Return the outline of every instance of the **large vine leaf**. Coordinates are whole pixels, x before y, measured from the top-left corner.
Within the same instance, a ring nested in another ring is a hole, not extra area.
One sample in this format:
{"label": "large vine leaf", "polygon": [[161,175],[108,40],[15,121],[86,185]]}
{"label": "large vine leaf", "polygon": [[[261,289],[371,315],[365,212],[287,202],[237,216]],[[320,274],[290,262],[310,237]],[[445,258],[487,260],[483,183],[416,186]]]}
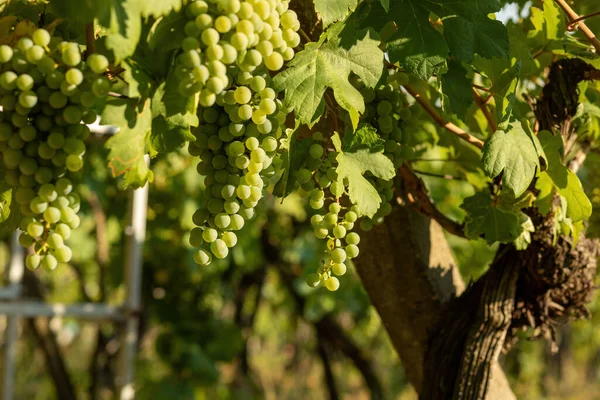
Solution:
{"label": "large vine leaf", "polygon": [[528,187],[535,176],[537,168],[539,170],[539,159],[541,148],[535,136],[525,131],[521,123],[516,122],[508,126],[508,129],[504,131],[500,130],[495,132],[485,143],[483,149],[482,159],[484,166],[484,170],[489,177],[494,178],[502,174],[503,187],[511,190],[515,197],[520,196]]}
{"label": "large vine leaf", "polygon": [[354,88],[348,79],[351,72],[359,76],[368,87],[374,87],[382,76],[383,68],[383,52],[378,48],[379,42],[370,31],[357,32],[359,38],[351,45],[347,47],[340,45],[340,38],[330,35],[326,42],[324,36],[319,42],[307,44],[304,50],[298,53],[285,70],[277,75],[274,79],[275,89],[279,91],[285,90],[287,105],[294,107],[296,118],[302,123],[311,124],[317,121],[322,114],[325,91],[329,88],[333,89],[334,96],[339,105],[351,114],[363,113],[365,107],[363,97],[358,90]]}
{"label": "large vine leaf", "polygon": [[112,99],[107,102],[101,117],[102,124],[118,126],[121,130],[107,141],[106,146],[110,151],[108,156],[109,166],[114,177],[124,175],[124,182],[127,187],[141,187],[147,182],[153,180],[153,175],[146,164],[144,157],[147,151],[146,146],[147,138],[151,131],[152,123],[152,112],[149,99],[137,106],[135,100]]}
{"label": "large vine leaf", "polygon": [[0,235],[3,236],[12,232],[18,227],[22,216],[19,204],[13,197],[14,191],[6,182],[0,182]]}
{"label": "large vine leaf", "polygon": [[117,63],[134,54],[142,31],[142,21],[140,16],[142,12],[147,6],[145,0],[109,0],[110,6],[108,10],[99,20],[100,24],[106,28],[106,47],[113,52]]}
{"label": "large vine leaf", "polygon": [[489,245],[495,242],[511,242],[518,238],[521,234],[523,229],[519,214],[513,210],[509,210],[498,207],[494,202],[492,197],[488,190],[483,190],[470,197],[466,198],[461,206],[467,213],[467,217],[465,223],[465,233],[469,238],[474,239],[484,236]]}
{"label": "large vine leaf", "polygon": [[323,22],[323,26],[326,27],[332,23],[338,21],[345,19],[351,11],[355,9],[358,3],[358,0],[313,0],[315,9],[321,16]]}
{"label": "large vine leaf", "polygon": [[338,134],[334,133],[332,140],[334,146],[339,153],[337,157],[338,165],[337,170],[338,178],[341,182],[348,181],[348,193],[350,200],[357,208],[358,214],[372,217],[378,210],[382,201],[377,191],[369,181],[363,176],[366,171],[370,172],[375,177],[387,180],[392,179],[395,175],[395,169],[393,163],[383,154],[382,150],[377,151],[367,148],[363,148],[351,150],[343,149],[341,140]]}
{"label": "large vine leaf", "polygon": [[138,0],[141,4],[141,12],[143,16],[148,17],[150,16],[159,17],[163,15],[167,15],[172,10],[176,11],[180,10],[183,5],[183,0]]}
{"label": "large vine leaf", "polygon": [[385,38],[387,54],[391,62],[398,62],[408,71],[425,80],[432,76],[444,63],[448,56],[449,48],[442,34],[431,26],[429,19],[429,12],[417,1],[401,1],[397,0],[390,3],[388,11],[383,6],[373,5],[368,16],[362,26],[373,26],[382,28],[386,24],[393,24],[394,33],[390,36]]}
{"label": "large vine leaf", "polygon": [[444,34],[451,53],[457,61],[471,62],[476,54],[486,58],[507,58],[509,54],[509,42],[506,28],[500,21],[492,20],[487,16],[500,10],[502,6],[501,0],[471,0],[461,1],[433,0],[411,0],[422,5],[432,12],[439,16],[443,20]]}
{"label": "large vine leaf", "polygon": [[[395,32],[386,39],[389,58],[393,62],[399,62],[408,71],[426,80],[442,66],[450,53],[456,61],[471,62],[476,54],[486,58],[507,58],[509,53],[509,42],[506,28],[501,22],[490,19],[488,15],[500,10],[502,4],[497,0],[473,0],[460,2],[440,0],[392,0],[388,12],[381,6],[377,4],[372,5],[369,15],[365,18],[363,26],[370,25],[382,28],[387,23],[394,23]],[[442,19],[443,29],[437,30],[430,22],[430,16],[433,13]]]}

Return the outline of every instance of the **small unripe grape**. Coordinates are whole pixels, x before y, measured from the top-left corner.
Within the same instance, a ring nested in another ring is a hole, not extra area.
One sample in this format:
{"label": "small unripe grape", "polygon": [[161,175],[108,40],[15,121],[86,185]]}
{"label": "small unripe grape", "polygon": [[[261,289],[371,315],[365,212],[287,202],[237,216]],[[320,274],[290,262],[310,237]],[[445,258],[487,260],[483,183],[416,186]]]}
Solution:
{"label": "small unripe grape", "polygon": [[307,276],[306,281],[307,285],[311,287],[315,288],[319,285],[321,281],[318,275],[314,273],[312,273]]}
{"label": "small unripe grape", "polygon": [[339,280],[335,277],[331,277],[325,281],[325,285],[328,290],[331,291],[337,291],[339,288],[340,284]]}
{"label": "small unripe grape", "polygon": [[345,264],[343,263],[334,263],[331,268],[332,272],[336,275],[338,276],[342,276],[347,272],[347,268]]}
{"label": "small unripe grape", "polygon": [[345,247],[345,251],[348,258],[352,259],[357,257],[359,253],[359,247],[353,244],[350,244]]}
{"label": "small unripe grape", "polygon": [[194,252],[193,257],[194,261],[198,264],[202,266],[206,266],[210,264],[212,260],[212,256],[210,253],[203,249],[199,249]]}
{"label": "small unripe grape", "polygon": [[41,264],[46,270],[51,271],[55,270],[58,264],[57,260],[56,259],[53,255],[49,254],[46,254],[42,259]]}
{"label": "small unripe grape", "polygon": [[330,255],[333,262],[336,263],[343,263],[346,259],[346,252],[343,250],[345,249],[337,248],[333,250],[332,250]]}
{"label": "small unripe grape", "polygon": [[25,261],[27,268],[31,270],[35,270],[40,267],[41,262],[41,258],[39,254],[34,253],[28,255]]}

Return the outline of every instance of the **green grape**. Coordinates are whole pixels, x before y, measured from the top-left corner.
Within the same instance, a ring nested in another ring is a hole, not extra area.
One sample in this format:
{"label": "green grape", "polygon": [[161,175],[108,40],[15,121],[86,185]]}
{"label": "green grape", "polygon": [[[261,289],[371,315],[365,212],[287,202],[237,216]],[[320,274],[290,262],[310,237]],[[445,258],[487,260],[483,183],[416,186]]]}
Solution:
{"label": "green grape", "polygon": [[58,223],[54,229],[54,231],[58,234],[65,240],[69,239],[69,238],[71,234],[71,228],[67,225],[63,223]]}
{"label": "green grape", "polygon": [[71,85],[79,85],[82,83],[83,79],[83,74],[79,69],[75,68],[70,68],[65,74],[65,81]]}
{"label": "green grape", "polygon": [[218,233],[215,229],[211,228],[206,228],[208,229],[205,229],[202,235],[202,239],[203,238],[205,242],[210,243],[214,242],[217,238],[218,237]]}
{"label": "green grape", "polygon": [[198,264],[202,266],[206,266],[210,264],[212,260],[212,255],[207,251],[203,249],[199,249],[194,252],[193,257],[194,261]]}
{"label": "green grape", "polygon": [[47,238],[46,241],[47,245],[52,249],[59,249],[63,247],[64,245],[64,241],[62,236],[57,233],[50,233]]}
{"label": "green grape", "polygon": [[237,243],[237,235],[233,232],[226,232],[222,234],[222,239],[228,248],[230,248],[234,247]]}
{"label": "green grape", "polygon": [[325,284],[326,288],[330,291],[337,291],[339,288],[340,284],[339,280],[335,277],[330,277],[329,279],[325,280]]}
{"label": "green grape", "polygon": [[36,45],[35,45],[26,50],[26,58],[30,63],[35,64],[39,63],[45,55],[45,51],[43,47]]}
{"label": "green grape", "polygon": [[0,45],[0,63],[6,63],[10,61],[13,55],[13,50],[10,46],[6,45]]}
{"label": "green grape", "polygon": [[271,71],[276,71],[282,68],[283,66],[284,60],[281,54],[277,52],[274,52],[269,55],[265,57],[264,62],[266,67]]}
{"label": "green grape", "polygon": [[50,34],[47,30],[43,29],[37,29],[32,35],[32,40],[36,45],[44,47],[49,45],[51,38]]}
{"label": "green grape", "polygon": [[321,281],[318,275],[314,273],[312,273],[307,276],[306,281],[307,285],[314,288],[318,287]]}
{"label": "green grape", "polygon": [[305,168],[301,168],[297,173],[296,175],[296,179],[300,184],[304,184],[308,182],[312,179],[312,174],[309,170]]}
{"label": "green grape", "polygon": [[33,253],[34,254],[29,254],[26,258],[25,263],[27,268],[31,270],[35,270],[38,269],[41,263],[41,258],[39,254]]}
{"label": "green grape", "polygon": [[337,238],[341,239],[345,237],[346,235],[346,231],[345,227],[341,225],[338,225],[334,227],[333,232],[334,236]]}
{"label": "green grape", "polygon": [[346,259],[346,252],[345,250],[340,248],[335,248],[337,249],[332,250],[330,254],[331,260],[335,263],[343,263]]}
{"label": "green grape", "polygon": [[324,239],[329,235],[329,231],[327,228],[319,227],[317,229],[316,227],[314,231],[315,237],[317,237],[319,239]]}
{"label": "green grape", "polygon": [[46,254],[42,259],[41,264],[46,270],[51,271],[55,270],[58,265],[58,261],[57,260],[54,256],[50,254]]}
{"label": "green grape", "polygon": [[44,220],[49,223],[53,224],[58,222],[61,218],[61,212],[58,208],[50,206],[46,208],[43,213]]}
{"label": "green grape", "polygon": [[234,97],[237,103],[240,104],[247,104],[250,100],[252,95],[250,89],[244,86],[241,86],[236,89],[234,93]]}
{"label": "green grape", "polygon": [[352,259],[357,257],[359,253],[359,247],[354,244],[350,244],[346,246],[345,249],[346,254],[349,259]]}
{"label": "green grape", "polygon": [[223,259],[228,256],[229,251],[227,246],[224,240],[220,239],[218,239],[211,243],[210,248],[211,251],[214,256],[219,259]]}
{"label": "green grape", "polygon": [[345,264],[343,263],[333,263],[331,267],[332,273],[338,276],[342,276],[347,272],[347,268]]}
{"label": "green grape", "polygon": [[93,81],[91,89],[93,94],[98,97],[106,97],[108,94],[110,90],[110,83],[107,78],[103,77],[98,77],[100,78],[97,78]]}
{"label": "green grape", "polygon": [[63,52],[62,55],[62,60],[65,65],[72,67],[77,66],[81,61],[81,55],[78,46],[75,44],[69,44]]}
{"label": "green grape", "polygon": [[65,246],[63,246],[53,251],[53,253],[58,263],[67,263],[71,260],[72,256],[72,251],[69,247]]}
{"label": "green grape", "polygon": [[27,109],[30,109],[34,107],[38,102],[38,98],[34,91],[24,91],[19,94],[19,96],[18,101],[21,106]]}

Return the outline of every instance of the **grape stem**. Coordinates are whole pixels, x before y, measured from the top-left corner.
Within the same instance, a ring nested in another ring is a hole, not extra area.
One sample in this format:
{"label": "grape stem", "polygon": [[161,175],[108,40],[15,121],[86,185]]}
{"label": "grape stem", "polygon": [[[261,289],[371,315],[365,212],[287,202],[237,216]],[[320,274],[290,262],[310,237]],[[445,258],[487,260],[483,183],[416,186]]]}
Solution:
{"label": "grape stem", "polygon": [[416,101],[434,120],[439,126],[443,127],[460,138],[472,145],[480,149],[483,149],[484,142],[464,130],[451,122],[446,120],[425,100],[422,97],[410,84],[402,85],[405,89]]}
{"label": "grape stem", "polygon": [[96,51],[95,36],[95,30],[94,23],[92,20],[92,22],[85,25],[86,50],[84,56],[85,60],[91,54],[95,53]]}
{"label": "grape stem", "polygon": [[[473,87],[473,95],[475,99],[477,105],[484,115],[487,121],[489,126],[492,133],[497,130],[497,126],[491,113],[489,109],[486,104],[487,102],[482,98],[477,89]],[[488,97],[492,97],[491,95]]]}
{"label": "grape stem", "polygon": [[576,22],[578,28],[587,38],[596,50],[596,52],[600,54],[600,41],[595,35],[592,30],[587,27],[585,23],[581,20],[579,15],[569,6],[565,0],[555,0],[555,1],[568,17],[568,18],[571,23],[574,21],[578,20],[580,21]]}

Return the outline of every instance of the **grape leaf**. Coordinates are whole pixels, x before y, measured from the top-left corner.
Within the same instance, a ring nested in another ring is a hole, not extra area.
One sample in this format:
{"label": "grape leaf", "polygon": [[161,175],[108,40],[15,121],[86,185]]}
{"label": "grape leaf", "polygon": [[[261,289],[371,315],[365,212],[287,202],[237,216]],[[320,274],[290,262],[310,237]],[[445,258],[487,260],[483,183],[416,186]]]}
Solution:
{"label": "grape leaf", "polygon": [[374,4],[362,25],[382,28],[385,23],[393,22],[395,31],[386,41],[387,54],[391,62],[398,62],[408,71],[425,80],[432,76],[445,61],[448,55],[449,50],[442,34],[431,26],[429,19],[429,11],[416,1],[402,1],[394,0],[387,10],[382,6]]}
{"label": "grape leaf", "polygon": [[367,171],[374,175],[375,177],[387,180],[392,179],[395,175],[395,169],[393,163],[381,151],[373,152],[369,149],[363,148],[351,151],[343,149],[339,134],[333,133],[332,140],[334,146],[339,153],[337,157],[338,165],[337,170],[339,182],[348,181],[348,192],[350,200],[357,208],[358,214],[372,217],[378,210],[382,201],[377,191],[373,186],[363,175]]}
{"label": "grape leaf", "polygon": [[461,61],[472,62],[475,54],[488,58],[507,58],[509,54],[509,42],[506,27],[499,21],[490,19],[488,15],[499,11],[503,5],[497,0],[471,0],[461,1],[433,0],[425,0],[417,2],[442,19],[444,35],[451,53],[456,60]]}
{"label": "grape leaf", "polygon": [[288,106],[294,107],[296,117],[301,123],[312,124],[320,118],[321,113],[316,113],[323,101],[327,87],[333,89],[334,97],[340,106],[351,113],[363,113],[365,107],[363,97],[358,90],[353,87],[348,78],[351,72],[359,76],[368,87],[374,87],[382,76],[383,68],[383,53],[378,46],[379,42],[369,30],[355,33],[364,36],[348,48],[340,46],[340,39],[329,33],[326,43],[324,35],[317,43],[308,43],[303,51],[299,52],[284,71],[274,77],[274,86],[277,91],[285,90],[285,101]]}
{"label": "grape leaf", "polygon": [[442,91],[447,98],[451,109],[460,119],[464,119],[467,111],[474,101],[472,87],[472,80],[467,77],[467,70],[458,61],[448,61],[448,71],[446,74],[442,75],[441,82]]}
{"label": "grape leaf", "polygon": [[315,9],[321,16],[323,22],[323,26],[326,27],[332,23],[338,21],[345,19],[351,11],[355,9],[357,5],[357,0],[313,0]]}
{"label": "grape leaf", "polygon": [[476,70],[489,79],[492,85],[490,89],[492,93],[496,107],[496,117],[498,128],[503,130],[507,128],[516,98],[516,92],[520,71],[520,60],[515,59],[511,60],[486,59],[476,56],[474,64]]}
{"label": "grape leaf", "polygon": [[145,6],[143,0],[110,0],[111,8],[101,17],[99,17],[99,23],[106,28],[106,45],[108,49],[112,50],[117,63],[134,54],[137,45],[140,38],[142,29],[141,12]]}
{"label": "grape leaf", "polygon": [[141,4],[141,12],[143,16],[148,17],[150,16],[159,17],[163,15],[167,15],[171,10],[177,11],[181,9],[183,2],[182,0],[138,0]]}
{"label": "grape leaf", "polygon": [[120,131],[107,141],[106,146],[110,151],[108,156],[109,166],[114,176],[124,175],[124,182],[127,187],[141,187],[147,182],[153,180],[153,175],[146,164],[145,159],[147,138],[150,133],[152,124],[152,112],[149,99],[137,106],[133,99],[111,99],[107,103],[101,116],[101,123],[120,127]]}
{"label": "grape leaf", "polygon": [[390,0],[380,0],[380,2],[382,6],[386,12],[389,12],[390,6]]}
{"label": "grape leaf", "polygon": [[[567,201],[566,216],[574,222],[581,221],[589,218],[592,212],[592,204],[583,190],[581,182],[575,173],[570,170],[563,164],[562,159],[564,152],[564,146],[562,136],[558,135],[554,136],[548,131],[541,131],[538,136],[546,154],[548,166],[547,175],[540,184],[540,189],[545,189],[543,194],[547,195],[548,192],[553,193],[553,189],[557,191]],[[551,180],[553,186],[550,187],[547,177]]]}
{"label": "grape leaf", "polygon": [[376,128],[369,124],[365,123],[360,125],[356,131],[347,131],[343,138],[343,148],[347,151],[351,151],[363,148],[367,148],[374,153],[384,149],[385,140],[379,135]]}
{"label": "grape leaf", "polygon": [[518,238],[515,239],[514,244],[517,250],[525,250],[531,242],[531,233],[535,232],[535,227],[530,217],[524,213],[520,212],[520,220],[522,229],[521,233]]}
{"label": "grape leaf", "polygon": [[288,143],[288,150],[282,158],[283,162],[282,168],[284,168],[284,172],[281,178],[274,187],[274,194],[283,198],[290,194],[294,188],[293,186],[295,181],[296,172],[301,169],[309,155],[309,150],[311,145],[318,142],[311,139],[297,139],[298,129],[297,129],[289,136]]}
{"label": "grape leaf", "polygon": [[181,41],[187,36],[184,31],[184,27],[188,20],[184,13],[172,13],[158,20],[151,29],[148,41],[148,45],[151,50],[170,51],[178,49],[181,45]]}
{"label": "grape leaf", "polygon": [[196,114],[197,108],[197,96],[184,96],[180,94],[174,71],[171,71],[166,81],[159,86],[155,92],[152,101],[152,131],[150,137],[150,142],[154,151],[164,152],[170,152],[182,146],[187,141],[195,140],[194,136],[189,128],[198,126],[199,121]]}
{"label": "grape leaf", "polygon": [[484,164],[484,170],[489,177],[494,178],[502,174],[503,187],[511,190],[516,197],[520,196],[528,187],[534,177],[539,166],[539,159],[541,148],[536,142],[537,138],[526,131],[520,122],[516,122],[508,126],[506,131],[498,130],[488,139],[484,145],[482,152],[482,160]]}
{"label": "grape leaf", "polygon": [[483,235],[489,244],[496,242],[511,242],[518,238],[522,231],[522,228],[519,216],[516,212],[503,209],[496,206],[491,195],[487,189],[463,200],[462,208],[467,212],[467,217],[465,221],[465,233],[468,238],[475,239]]}

